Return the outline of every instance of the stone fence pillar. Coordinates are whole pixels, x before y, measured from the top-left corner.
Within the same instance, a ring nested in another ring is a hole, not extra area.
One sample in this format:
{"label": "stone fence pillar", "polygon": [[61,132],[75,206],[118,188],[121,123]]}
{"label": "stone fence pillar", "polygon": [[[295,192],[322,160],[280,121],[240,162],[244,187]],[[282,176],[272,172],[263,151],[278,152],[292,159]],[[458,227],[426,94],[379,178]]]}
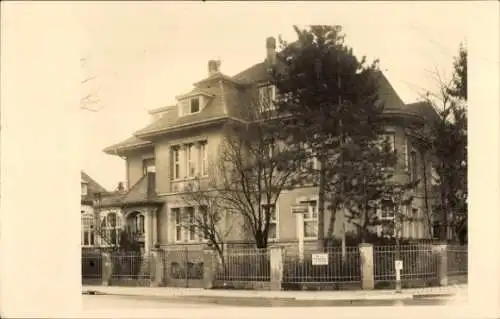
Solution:
{"label": "stone fence pillar", "polygon": [[270,249],[270,274],[271,290],[282,290],[283,270],[283,258],[284,246],[271,246]]}
{"label": "stone fence pillar", "polygon": [[374,289],[374,270],[373,249],[373,245],[365,243],[359,244],[360,262],[361,284],[363,290],[370,290]]}
{"label": "stone fence pillar", "polygon": [[164,261],[164,257],[163,259],[164,254],[162,250],[157,249],[153,249],[148,257],[150,258],[149,263],[150,261],[151,280],[150,285],[153,287],[161,287],[164,283],[164,268],[165,270]]}
{"label": "stone fence pillar", "polygon": [[447,244],[445,243],[441,243],[437,244],[434,244],[432,249],[433,253],[437,258],[437,278],[440,286],[447,286],[448,284],[448,267]]}
{"label": "stone fence pillar", "polygon": [[111,257],[111,254],[108,252],[102,252],[101,257],[101,264],[102,270],[101,268],[102,276],[102,285],[107,287],[110,283],[111,278],[113,270],[113,265]]}
{"label": "stone fence pillar", "polygon": [[216,275],[218,263],[217,262],[217,256],[216,252],[213,248],[205,247],[203,255],[203,281],[205,289],[212,289],[214,286]]}

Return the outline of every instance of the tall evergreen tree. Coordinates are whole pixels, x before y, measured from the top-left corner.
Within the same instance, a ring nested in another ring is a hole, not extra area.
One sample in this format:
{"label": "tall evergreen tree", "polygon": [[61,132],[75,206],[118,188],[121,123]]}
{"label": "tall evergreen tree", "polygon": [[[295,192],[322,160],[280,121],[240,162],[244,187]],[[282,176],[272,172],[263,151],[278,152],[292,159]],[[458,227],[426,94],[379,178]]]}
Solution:
{"label": "tall evergreen tree", "polygon": [[[288,119],[283,127],[283,132],[290,148],[296,155],[297,159],[303,161],[309,156],[316,156],[320,167],[308,167],[314,182],[319,186],[318,215],[318,237],[320,245],[324,245],[333,232],[336,208],[346,202],[345,187],[351,166],[346,164],[346,159],[354,142],[375,140],[382,131],[382,124],[378,119],[384,108],[378,97],[378,72],[377,61],[367,66],[365,57],[358,59],[350,47],[345,44],[341,26],[312,26],[307,29],[294,28],[299,39],[291,45],[283,41],[281,54],[284,67],[275,68],[273,79],[279,93],[276,103],[279,114]],[[327,236],[325,236],[325,207],[326,197],[330,203],[331,217]]]}

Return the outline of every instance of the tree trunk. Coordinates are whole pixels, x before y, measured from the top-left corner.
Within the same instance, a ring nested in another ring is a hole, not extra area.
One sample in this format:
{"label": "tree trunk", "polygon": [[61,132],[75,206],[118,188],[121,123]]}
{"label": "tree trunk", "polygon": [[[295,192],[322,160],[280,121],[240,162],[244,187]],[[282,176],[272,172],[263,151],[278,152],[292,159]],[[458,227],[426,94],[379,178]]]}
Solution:
{"label": "tree trunk", "polygon": [[324,234],[325,202],[325,195],[326,171],[323,157],[320,161],[320,174],[319,179],[318,202],[318,224],[317,222],[318,228],[317,236],[318,242],[318,248],[321,249],[325,248],[325,241],[324,243],[325,238]]}
{"label": "tree trunk", "polygon": [[428,186],[427,171],[427,167],[425,157],[425,152],[426,151],[422,150],[421,155],[423,170],[424,193],[424,205],[425,215],[427,218],[428,228],[428,232],[432,237],[432,222],[430,216],[429,202],[428,195]]}

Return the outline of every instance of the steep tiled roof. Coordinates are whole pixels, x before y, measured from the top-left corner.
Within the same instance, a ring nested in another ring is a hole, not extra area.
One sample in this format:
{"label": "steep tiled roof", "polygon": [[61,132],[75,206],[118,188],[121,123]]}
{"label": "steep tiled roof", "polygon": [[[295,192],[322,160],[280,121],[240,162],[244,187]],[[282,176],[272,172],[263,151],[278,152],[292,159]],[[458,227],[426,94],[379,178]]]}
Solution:
{"label": "steep tiled roof", "polygon": [[92,203],[94,196],[95,193],[108,194],[109,192],[86,173],[83,171],[81,171],[81,181],[87,183],[87,194],[81,196],[81,201],[87,203]]}
{"label": "steep tiled roof", "polygon": [[261,81],[270,80],[270,75],[268,71],[268,65],[265,61],[256,64],[233,76],[232,78],[242,83],[246,84],[250,84]]}
{"label": "steep tiled roof", "polygon": [[205,107],[198,113],[179,117],[177,107],[172,108],[163,115],[156,121],[150,124],[144,128],[138,131],[133,134],[139,137],[144,136],[159,131],[164,131],[190,124],[193,124],[202,121],[208,121],[212,119],[220,118],[226,115],[224,111],[223,102],[219,85],[215,85],[212,87],[203,88],[203,92],[210,94],[213,96]]}
{"label": "steep tiled roof", "polygon": [[102,200],[102,206],[106,207],[107,206],[123,206],[137,204],[158,204],[163,203],[158,200],[154,191],[155,179],[155,173],[148,173],[148,175],[144,175],[137,183],[135,183],[129,191],[123,194],[115,194],[111,196],[104,197]]}
{"label": "steep tiled roof", "polygon": [[431,104],[425,101],[420,101],[418,102],[417,102],[406,104],[406,108],[416,113],[427,120],[428,121],[433,121],[437,119],[438,119],[438,115],[436,111],[432,106]]}

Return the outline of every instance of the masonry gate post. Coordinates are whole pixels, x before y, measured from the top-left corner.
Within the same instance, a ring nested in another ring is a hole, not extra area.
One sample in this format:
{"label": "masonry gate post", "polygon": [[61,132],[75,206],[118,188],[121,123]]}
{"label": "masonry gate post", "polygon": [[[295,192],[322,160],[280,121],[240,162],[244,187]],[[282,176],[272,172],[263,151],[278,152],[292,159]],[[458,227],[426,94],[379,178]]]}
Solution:
{"label": "masonry gate post", "polygon": [[110,284],[110,280],[112,275],[113,267],[111,256],[112,255],[108,252],[102,252],[101,257],[102,277],[102,284],[103,286],[107,286]]}
{"label": "masonry gate post", "polygon": [[159,287],[163,285],[164,283],[164,264],[163,251],[159,249],[153,249],[151,252],[149,256],[151,264],[151,280],[150,285],[153,287]]}
{"label": "masonry gate post", "polygon": [[447,286],[448,284],[448,264],[447,251],[448,247],[446,243],[439,243],[433,245],[433,251],[435,255],[437,258],[437,278],[440,286]]}
{"label": "masonry gate post", "polygon": [[370,290],[374,289],[374,266],[373,249],[373,245],[365,243],[359,244],[360,261],[361,285],[363,290]]}
{"label": "masonry gate post", "polygon": [[270,249],[270,274],[271,290],[282,290],[283,270],[283,258],[284,246],[271,246]]}
{"label": "masonry gate post", "polygon": [[217,267],[217,255],[213,248],[207,246],[204,248],[203,255],[203,281],[205,289],[213,289],[216,277]]}

